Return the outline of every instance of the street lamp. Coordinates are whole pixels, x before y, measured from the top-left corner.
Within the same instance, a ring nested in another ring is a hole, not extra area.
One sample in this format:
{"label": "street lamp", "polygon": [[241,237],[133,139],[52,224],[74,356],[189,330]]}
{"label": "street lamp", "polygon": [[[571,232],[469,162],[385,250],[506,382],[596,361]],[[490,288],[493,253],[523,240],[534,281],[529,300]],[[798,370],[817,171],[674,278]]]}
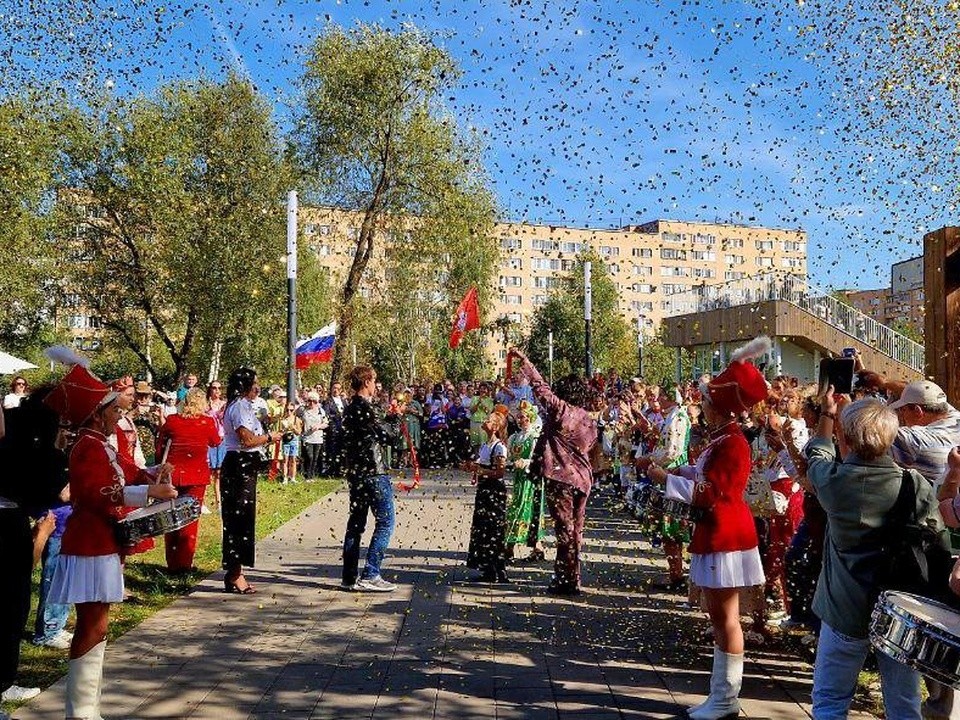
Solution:
{"label": "street lamp", "polygon": [[642,380],[644,372],[644,325],[643,323],[645,316],[641,314],[638,317],[637,327],[638,349],[638,368],[639,376]]}

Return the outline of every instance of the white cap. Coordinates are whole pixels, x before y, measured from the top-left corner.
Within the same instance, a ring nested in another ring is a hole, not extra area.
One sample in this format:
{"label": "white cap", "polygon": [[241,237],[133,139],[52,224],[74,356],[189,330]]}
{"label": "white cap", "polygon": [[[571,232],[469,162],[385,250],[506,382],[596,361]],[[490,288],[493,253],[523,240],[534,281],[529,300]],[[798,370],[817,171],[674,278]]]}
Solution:
{"label": "white cap", "polygon": [[935,383],[925,380],[918,380],[906,385],[899,399],[890,405],[890,409],[896,409],[912,404],[929,407],[939,405],[947,402],[947,397],[944,391]]}

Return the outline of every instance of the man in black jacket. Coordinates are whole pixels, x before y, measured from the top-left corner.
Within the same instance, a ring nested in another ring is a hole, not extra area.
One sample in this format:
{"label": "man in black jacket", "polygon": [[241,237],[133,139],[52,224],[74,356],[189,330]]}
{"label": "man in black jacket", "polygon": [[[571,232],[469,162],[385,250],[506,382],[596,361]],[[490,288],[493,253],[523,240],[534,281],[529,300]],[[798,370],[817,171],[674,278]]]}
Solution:
{"label": "man in black jacket", "polygon": [[[343,550],[342,590],[388,592],[395,590],[396,586],[381,578],[381,563],[392,534],[395,520],[393,488],[381,447],[393,443],[400,435],[399,422],[403,415],[403,407],[392,407],[383,422],[378,420],[371,401],[376,391],[376,373],[370,366],[362,365],[354,368],[350,375],[350,381],[354,394],[343,415],[343,448],[350,499],[350,508]],[[368,511],[372,511],[375,519],[375,527],[367,553],[364,571],[358,578],[360,543],[366,524]]]}

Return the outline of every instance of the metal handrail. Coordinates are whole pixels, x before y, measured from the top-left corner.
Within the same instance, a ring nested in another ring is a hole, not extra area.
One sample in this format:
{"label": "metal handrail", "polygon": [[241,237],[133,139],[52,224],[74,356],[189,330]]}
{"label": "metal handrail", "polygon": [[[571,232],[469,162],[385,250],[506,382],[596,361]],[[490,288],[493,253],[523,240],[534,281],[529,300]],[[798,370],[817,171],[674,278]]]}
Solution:
{"label": "metal handrail", "polygon": [[923,346],[838,299],[830,293],[811,284],[805,277],[783,272],[771,272],[732,281],[696,287],[690,291],[669,296],[664,303],[665,316],[669,317],[774,300],[785,301],[817,317],[825,323],[918,372],[923,372],[925,360]]}

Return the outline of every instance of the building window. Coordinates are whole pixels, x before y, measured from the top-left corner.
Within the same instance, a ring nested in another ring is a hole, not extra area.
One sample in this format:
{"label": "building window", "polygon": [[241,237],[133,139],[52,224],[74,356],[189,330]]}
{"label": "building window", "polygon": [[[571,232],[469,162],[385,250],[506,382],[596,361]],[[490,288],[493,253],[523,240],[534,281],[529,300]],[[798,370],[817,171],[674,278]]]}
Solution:
{"label": "building window", "polygon": [[548,297],[547,295],[537,294],[539,295],[533,295],[531,299],[532,304],[536,307],[546,304]]}
{"label": "building window", "polygon": [[744,240],[741,238],[735,238],[728,238],[723,241],[724,249],[740,249],[744,247]]}
{"label": "building window", "polygon": [[536,288],[555,288],[558,284],[558,279],[555,277],[541,277],[533,277],[533,286]]}
{"label": "building window", "polygon": [[711,268],[693,268],[693,276],[698,278],[711,279],[716,277],[716,271]]}
{"label": "building window", "polygon": [[652,312],[653,308],[653,302],[647,301],[634,300],[630,304],[631,309],[635,311],[639,311]]}
{"label": "building window", "polygon": [[620,268],[619,264],[615,263],[611,263],[606,265],[607,273],[612,274],[617,274],[620,272]]}
{"label": "building window", "polygon": [[769,257],[755,257],[756,264],[760,267],[773,267],[773,258]]}
{"label": "building window", "polygon": [[518,287],[522,286],[522,278],[518,276],[500,276],[500,287]]}
{"label": "building window", "polygon": [[650,284],[644,283],[634,283],[633,288],[634,292],[641,293],[650,293],[654,292],[654,286]]}
{"label": "building window", "polygon": [[522,296],[514,294],[505,294],[504,297],[504,303],[508,305],[518,305],[522,304]]}
{"label": "building window", "polygon": [[644,258],[653,258],[653,250],[650,248],[633,248],[631,254],[633,257]]}
{"label": "building window", "polygon": [[726,270],[724,276],[724,280],[738,280],[743,279],[744,273],[739,271],[734,271]]}
{"label": "building window", "polygon": [[507,250],[518,250],[522,249],[522,242],[521,238],[513,237],[503,237],[500,241],[501,248]]}
{"label": "building window", "polygon": [[724,256],[724,260],[727,265],[731,265],[742,264],[744,261],[744,256],[727,254]]}
{"label": "building window", "polygon": [[552,251],[559,251],[560,247],[559,242],[555,240],[547,240],[536,238],[532,239],[532,250],[539,250],[547,252]]}
{"label": "building window", "polygon": [[601,256],[606,257],[615,257],[619,256],[619,248],[611,246],[600,246],[600,252]]}
{"label": "building window", "polygon": [[803,260],[800,258],[781,258],[781,263],[782,267],[789,268],[800,268],[803,264]]}
{"label": "building window", "polygon": [[692,241],[696,244],[711,246],[716,243],[716,235],[711,234],[696,233]]}
{"label": "building window", "polygon": [[561,270],[567,272],[573,270],[576,261],[570,260],[561,260]]}
{"label": "building window", "polygon": [[774,242],[771,240],[755,240],[756,248],[759,251],[772,251],[774,248]]}
{"label": "building window", "polygon": [[550,270],[555,271],[561,269],[561,262],[559,259],[541,258],[533,258],[531,261],[531,268],[534,270]]}
{"label": "building window", "polygon": [[716,255],[714,251],[692,250],[692,259],[702,261],[716,261]]}
{"label": "building window", "polygon": [[687,260],[687,252],[684,250],[672,248],[661,248],[660,253],[661,259],[678,260]]}
{"label": "building window", "polygon": [[633,266],[633,274],[639,276],[650,276],[653,274],[653,270],[652,266]]}
{"label": "building window", "polygon": [[576,242],[566,241],[561,244],[561,252],[568,254],[576,254],[582,252],[585,248],[584,244]]}
{"label": "building window", "polygon": [[681,243],[685,240],[684,236],[678,233],[666,232],[662,232],[661,237],[663,242],[674,243]]}
{"label": "building window", "polygon": [[782,247],[784,251],[791,252],[803,252],[804,248],[802,242],[798,241],[782,241]]}
{"label": "building window", "polygon": [[660,277],[690,277],[690,270],[689,268],[673,266],[661,266],[660,271]]}
{"label": "building window", "polygon": [[522,270],[522,258],[505,258],[501,260],[501,267],[505,269],[518,270]]}
{"label": "building window", "polygon": [[663,284],[661,287],[664,295],[669,295],[682,293],[687,291],[690,288],[686,285],[682,284]]}

